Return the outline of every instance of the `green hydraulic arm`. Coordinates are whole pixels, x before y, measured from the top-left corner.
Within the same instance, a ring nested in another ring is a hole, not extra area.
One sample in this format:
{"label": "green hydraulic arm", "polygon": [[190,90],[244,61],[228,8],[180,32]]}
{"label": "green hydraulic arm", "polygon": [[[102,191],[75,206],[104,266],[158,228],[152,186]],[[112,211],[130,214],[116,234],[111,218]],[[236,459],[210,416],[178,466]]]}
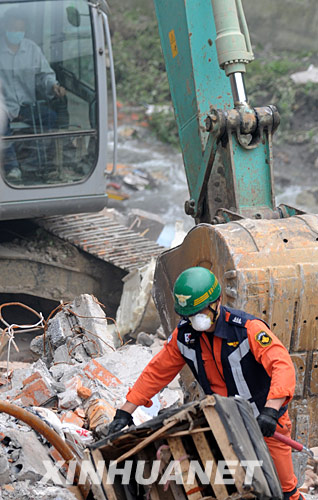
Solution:
{"label": "green hydraulic arm", "polygon": [[244,84],[244,74],[248,63],[254,59],[241,0],[154,0],[161,40],[178,129],[190,196],[185,205],[185,211],[199,222],[217,223],[244,218],[277,218],[289,216],[288,207],[276,208],[275,204],[273,174],[272,136],[279,124],[279,114],[274,106],[253,108],[249,105]]}

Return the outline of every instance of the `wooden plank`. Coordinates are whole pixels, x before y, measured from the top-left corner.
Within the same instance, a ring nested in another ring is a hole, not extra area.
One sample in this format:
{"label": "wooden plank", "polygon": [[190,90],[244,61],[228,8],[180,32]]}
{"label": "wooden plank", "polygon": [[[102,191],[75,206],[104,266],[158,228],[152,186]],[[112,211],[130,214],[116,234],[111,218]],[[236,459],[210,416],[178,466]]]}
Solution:
{"label": "wooden plank", "polygon": [[174,433],[164,435],[162,438],[169,437],[179,437],[186,436],[198,433],[203,433],[209,431],[211,431],[210,427],[206,427],[202,428],[196,428],[190,431],[190,430],[179,431]]}
{"label": "wooden plank", "polygon": [[156,440],[160,437],[169,429],[175,425],[176,425],[177,421],[178,420],[174,420],[169,422],[165,425],[149,436],[141,441],[140,443],[119,457],[116,461],[119,463],[127,459],[140,451],[147,446],[147,445]]}
{"label": "wooden plank", "polygon": [[210,483],[212,487],[216,497],[219,500],[224,500],[229,496],[226,488],[224,484],[215,484],[215,477],[217,469],[217,463],[212,453],[205,435],[202,433],[192,434],[192,438],[196,447],[198,453],[201,459],[203,466],[205,467],[207,460],[213,463],[212,469],[212,473],[210,479]]}
{"label": "wooden plank", "polygon": [[[101,483],[105,492],[107,496],[107,500],[116,500],[117,498],[114,487],[112,484],[107,484],[107,468],[105,463],[105,466],[103,470],[103,475],[101,479]],[[96,467],[97,469],[97,464],[101,461],[105,462],[104,461],[102,454],[99,449],[96,449],[91,451],[92,456]]]}
{"label": "wooden plank", "polygon": [[190,500],[198,500],[204,498],[200,491],[198,491],[199,486],[197,481],[194,477],[194,484],[187,484],[188,474],[190,468],[190,464],[189,459],[185,458],[187,455],[181,439],[182,438],[168,438],[167,440],[172,454],[175,460],[180,461],[180,466],[182,473],[183,483],[183,487],[187,495]]}
{"label": "wooden plank", "polygon": [[235,468],[235,474],[234,479],[235,485],[239,493],[247,493],[244,490],[244,483],[246,474],[244,470],[239,463],[238,457],[235,453],[231,444],[230,443],[222,422],[215,408],[211,406],[207,406],[203,408],[204,414],[221,451],[225,461],[234,461],[238,464]]}

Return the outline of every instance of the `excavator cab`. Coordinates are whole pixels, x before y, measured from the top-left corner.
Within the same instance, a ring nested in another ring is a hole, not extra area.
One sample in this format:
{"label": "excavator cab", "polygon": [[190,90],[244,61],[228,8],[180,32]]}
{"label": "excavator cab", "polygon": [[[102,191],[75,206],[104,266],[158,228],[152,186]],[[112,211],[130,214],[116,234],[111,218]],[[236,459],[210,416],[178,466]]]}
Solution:
{"label": "excavator cab", "polygon": [[0,81],[6,117],[3,135],[2,160],[0,178],[0,220],[27,218],[38,216],[80,212],[97,211],[106,205],[107,125],[107,59],[112,62],[106,2],[95,3],[83,0],[0,1]]}

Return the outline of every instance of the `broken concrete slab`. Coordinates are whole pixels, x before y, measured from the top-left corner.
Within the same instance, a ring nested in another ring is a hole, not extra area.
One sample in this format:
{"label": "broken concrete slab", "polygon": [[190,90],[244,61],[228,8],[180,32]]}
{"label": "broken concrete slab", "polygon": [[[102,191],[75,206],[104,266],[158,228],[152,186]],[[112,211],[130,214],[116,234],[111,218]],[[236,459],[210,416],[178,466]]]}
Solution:
{"label": "broken concrete slab", "polygon": [[35,372],[23,382],[24,387],[20,393],[16,396],[15,396],[14,400],[20,400],[24,406],[39,406],[45,403],[53,397],[55,396],[55,392],[45,379],[39,372]]}
{"label": "broken concrete slab", "polygon": [[20,481],[29,480],[33,482],[41,480],[46,473],[44,462],[45,461],[49,460],[48,451],[40,442],[37,435],[32,429],[27,432],[23,432],[18,430],[8,430],[6,433],[6,437],[10,439],[10,443],[7,447],[7,452],[10,456],[10,449],[20,449],[19,458],[14,462],[10,468],[15,479]]}
{"label": "broken concrete slab", "polygon": [[135,382],[142,371],[152,358],[153,357],[150,349],[140,345],[127,345],[120,348],[115,351],[94,360],[105,368],[121,381],[122,384],[128,387]]}
{"label": "broken concrete slab", "polygon": [[124,285],[120,305],[117,311],[116,320],[119,331],[122,336],[128,334],[136,339],[137,334],[142,331],[149,333],[155,334],[157,329],[160,325],[159,316],[151,295],[152,289],[155,265],[155,261],[153,258],[150,263],[142,268],[131,271],[128,275],[123,278]]}
{"label": "broken concrete slab", "polygon": [[68,489],[64,487],[57,486],[53,486],[45,484],[37,483],[31,484],[27,481],[21,481],[6,485],[2,488],[1,495],[3,500],[24,500],[28,499],[59,500],[77,500],[77,497]]}
{"label": "broken concrete slab", "polygon": [[134,231],[139,233],[151,240],[156,242],[160,235],[164,226],[164,222],[163,218],[157,215],[143,210],[137,209],[132,209],[128,215],[127,225],[129,226],[129,229],[133,229]]}
{"label": "broken concrete slab", "polygon": [[0,445],[0,485],[6,484],[10,482],[11,482],[11,474],[8,459],[9,457],[6,452],[2,445],[1,447]]}
{"label": "broken concrete slab", "polygon": [[64,409],[73,409],[79,407],[82,403],[81,399],[78,395],[78,388],[82,386],[82,381],[79,376],[75,376],[68,380],[65,384],[65,391],[61,392],[58,396],[59,400],[59,408]]}
{"label": "broken concrete slab", "polygon": [[[45,360],[47,364],[65,362],[69,363],[73,359],[80,363],[87,361],[92,357],[100,356],[115,348],[112,334],[109,330],[105,313],[94,296],[86,294],[82,294],[74,299],[72,303],[61,306],[62,310],[57,313],[49,322],[46,334],[47,345],[45,350],[46,354]],[[31,349],[39,355],[43,357],[43,335],[35,338],[31,345]],[[51,351],[53,351],[54,357],[52,361]]]}
{"label": "broken concrete slab", "polygon": [[85,351],[91,356],[96,356],[96,343],[99,350],[100,354],[105,353],[115,348],[112,335],[108,332],[106,315],[96,298],[91,295],[84,294],[74,299],[67,309],[73,314],[76,319],[76,327],[81,332],[92,342],[85,344]]}
{"label": "broken concrete slab", "polygon": [[144,332],[139,332],[137,336],[137,343],[143,345],[147,347],[150,347],[154,342],[154,336],[151,335]]}

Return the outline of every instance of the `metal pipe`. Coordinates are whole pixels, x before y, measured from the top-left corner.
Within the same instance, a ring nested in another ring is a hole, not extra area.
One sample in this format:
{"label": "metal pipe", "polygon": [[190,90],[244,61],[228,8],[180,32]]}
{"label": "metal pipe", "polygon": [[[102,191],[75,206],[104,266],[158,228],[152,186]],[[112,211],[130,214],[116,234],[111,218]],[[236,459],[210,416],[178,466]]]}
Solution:
{"label": "metal pipe", "polygon": [[237,72],[230,75],[230,78],[232,93],[235,107],[238,104],[247,104],[247,98],[245,86],[243,73]]}
{"label": "metal pipe", "polygon": [[[66,463],[77,459],[69,447],[58,434],[39,418],[35,415],[22,408],[6,401],[0,400],[0,411],[8,414],[22,421],[46,438],[49,443],[58,451]],[[77,482],[80,476],[80,467],[78,463],[76,463],[74,481]]]}

